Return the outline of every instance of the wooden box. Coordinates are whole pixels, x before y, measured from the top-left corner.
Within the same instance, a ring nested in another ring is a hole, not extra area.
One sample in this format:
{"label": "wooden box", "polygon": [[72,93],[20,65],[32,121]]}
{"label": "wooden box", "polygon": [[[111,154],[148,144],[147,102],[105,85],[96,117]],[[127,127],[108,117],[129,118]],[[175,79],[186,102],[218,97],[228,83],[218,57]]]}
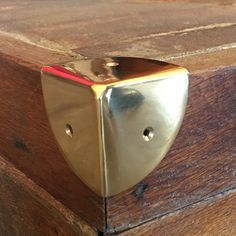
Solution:
{"label": "wooden box", "polygon": [[[116,0],[106,1],[85,0],[73,1],[35,1],[0,0],[0,118],[1,122],[0,129],[0,235],[182,235],[236,235],[236,48],[236,2],[223,0],[213,1]],[[175,63],[188,68],[190,72],[190,88],[189,101],[183,125],[175,142],[168,154],[159,166],[144,180],[129,190],[113,197],[107,198],[99,197],[86,187],[67,165],[59,151],[49,126],[43,102],[40,75],[41,65],[87,57],[104,56],[137,56],[157,59]]]}

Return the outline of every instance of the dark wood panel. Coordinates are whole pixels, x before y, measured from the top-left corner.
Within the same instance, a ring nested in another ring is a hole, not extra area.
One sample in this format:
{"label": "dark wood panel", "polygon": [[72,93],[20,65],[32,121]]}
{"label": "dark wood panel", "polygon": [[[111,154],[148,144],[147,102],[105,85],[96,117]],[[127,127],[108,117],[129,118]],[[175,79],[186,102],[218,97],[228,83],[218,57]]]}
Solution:
{"label": "dark wood panel", "polygon": [[80,218],[74,214],[53,198],[44,190],[38,186],[10,164],[0,157],[0,178],[1,182],[0,187],[0,234],[5,236],[24,235],[28,235],[41,236],[45,235],[52,236],[56,235],[67,236],[88,236],[97,235],[96,231],[92,228]]}
{"label": "dark wood panel", "polygon": [[178,236],[182,236],[217,235],[223,236],[236,235],[236,204],[235,206],[236,198],[236,191],[235,190],[214,196],[198,203],[167,215],[128,231],[118,235],[125,236],[144,236],[142,235],[149,236],[171,236],[169,235]]}
{"label": "dark wood panel", "polygon": [[190,77],[190,90],[189,101],[186,114],[183,125],[177,138],[173,146],[168,154],[159,166],[141,183],[136,186],[125,193],[112,197],[107,200],[107,206],[108,228],[111,232],[127,228],[131,228],[137,224],[168,213],[199,201],[205,198],[235,187],[236,183],[235,173],[236,167],[236,152],[235,148],[236,140],[236,97],[235,93],[236,85],[236,68],[229,68],[201,74]]}
{"label": "dark wood panel", "polygon": [[104,227],[104,200],[88,189],[72,171],[66,163],[59,151],[49,125],[44,107],[41,88],[40,75],[39,71],[35,71],[4,58],[0,57],[0,77],[1,81],[0,86],[1,95],[0,110],[0,119],[2,122],[0,128],[0,151],[8,161],[12,163],[20,170],[49,192],[73,211],[87,220],[93,225],[102,230]]}

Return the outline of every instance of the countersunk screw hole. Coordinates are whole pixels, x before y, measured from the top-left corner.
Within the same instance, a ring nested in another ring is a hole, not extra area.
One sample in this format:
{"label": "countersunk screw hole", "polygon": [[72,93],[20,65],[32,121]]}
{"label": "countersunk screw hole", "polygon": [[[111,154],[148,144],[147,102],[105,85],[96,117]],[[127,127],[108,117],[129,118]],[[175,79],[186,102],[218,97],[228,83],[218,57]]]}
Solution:
{"label": "countersunk screw hole", "polygon": [[65,132],[71,139],[73,136],[73,130],[71,125],[70,124],[66,124],[65,127]]}
{"label": "countersunk screw hole", "polygon": [[143,139],[148,142],[149,141],[154,137],[154,131],[152,127],[147,127],[143,132]]}
{"label": "countersunk screw hole", "polygon": [[114,61],[110,62],[108,62],[107,61],[106,66],[110,67],[114,67],[119,65],[119,63]]}

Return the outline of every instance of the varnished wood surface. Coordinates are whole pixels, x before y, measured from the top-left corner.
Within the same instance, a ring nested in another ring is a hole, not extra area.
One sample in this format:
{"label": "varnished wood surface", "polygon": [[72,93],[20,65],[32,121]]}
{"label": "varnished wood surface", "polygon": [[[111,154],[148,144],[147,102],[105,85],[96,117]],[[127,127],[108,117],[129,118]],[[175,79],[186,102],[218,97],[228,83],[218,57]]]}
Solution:
{"label": "varnished wood surface", "polygon": [[171,213],[163,217],[161,217],[150,222],[120,234],[120,236],[154,236],[173,236],[178,235],[185,236],[214,235],[227,236],[232,235],[236,235],[236,213],[235,215],[236,209],[235,203],[236,201],[236,190],[230,190],[222,194],[217,195],[206,199],[199,203],[194,204],[187,207]]}
{"label": "varnished wood surface", "polygon": [[[99,229],[111,232],[122,231],[170,213],[215,195],[236,187],[235,134],[235,69],[236,1],[148,1],[144,0],[80,1],[71,0],[65,1],[26,1],[15,0],[7,1],[0,0],[0,75],[1,80],[0,89],[0,119],[3,123],[0,127],[0,153],[15,166],[67,207]],[[191,74],[190,85],[190,98],[186,116],[183,126],[174,145],[162,164],[141,183],[124,193],[106,200],[99,198],[83,185],[81,181],[73,174],[58,151],[47,121],[45,111],[43,107],[39,68],[43,65],[86,56],[102,56],[100,55],[139,56],[160,59],[176,63],[189,68]]]}
{"label": "varnished wood surface", "polygon": [[[56,60],[65,60],[82,54],[86,56],[115,55],[129,55],[156,58],[162,58],[168,60],[219,51],[235,47],[235,29],[236,23],[235,10],[235,1],[222,0],[218,1],[163,1],[131,0],[93,1],[78,0],[60,1],[55,4],[54,0],[40,1],[26,1],[12,0],[8,2],[1,0],[0,30],[1,46],[1,51],[7,54],[21,57],[20,52],[24,51],[24,58],[39,65],[46,63],[52,63]],[[12,51],[14,42],[21,44],[19,49]],[[34,59],[32,50],[37,50]],[[30,45],[33,49],[24,49]],[[31,60],[26,56],[30,53]],[[200,67],[196,65],[195,69]]]}
{"label": "varnished wood surface", "polygon": [[93,236],[97,235],[96,230],[92,228],[85,222],[83,220],[66,208],[60,203],[53,198],[44,190],[38,186],[24,175],[24,174],[16,169],[10,164],[5,161],[1,156],[0,159],[0,178],[1,182],[0,187],[0,235],[7,236],[21,235],[44,236],[42,235],[53,236],[59,235],[76,236]]}

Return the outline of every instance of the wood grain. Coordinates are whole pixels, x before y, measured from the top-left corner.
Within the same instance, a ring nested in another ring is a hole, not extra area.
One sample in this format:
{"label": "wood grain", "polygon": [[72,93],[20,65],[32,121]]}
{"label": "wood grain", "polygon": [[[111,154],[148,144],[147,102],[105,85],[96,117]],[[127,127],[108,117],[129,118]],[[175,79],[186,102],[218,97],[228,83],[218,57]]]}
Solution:
{"label": "wood grain", "polygon": [[1,181],[0,190],[0,234],[5,236],[22,235],[32,235],[36,236],[43,235],[55,236],[53,235],[80,236],[93,236],[97,235],[96,230],[92,228],[85,222],[53,198],[44,190],[38,186],[24,175],[23,173],[14,168],[12,164],[10,164],[0,157],[0,177]]}
{"label": "wood grain", "polygon": [[[0,119],[2,123],[0,127],[0,151],[6,160],[13,163],[16,167],[67,207],[97,228],[108,233],[120,232],[184,208],[236,187],[235,134],[235,109],[236,69],[235,65],[236,1],[204,1],[118,0],[104,1],[84,0],[52,1],[27,0],[23,1],[16,0],[6,1],[0,0],[0,94],[1,98],[0,109]],[[59,152],[49,127],[43,103],[39,70],[42,65],[89,56],[100,56],[103,55],[121,55],[138,56],[165,60],[188,67],[191,73],[190,98],[184,123],[176,141],[168,155],[159,167],[134,188],[109,199],[101,199],[89,190],[72,172]]]}
{"label": "wood grain", "polygon": [[174,236],[178,235],[185,236],[212,235],[228,236],[229,235],[236,235],[236,208],[235,204],[236,200],[236,191],[232,190],[206,199],[200,202],[187,207],[162,217],[120,234],[120,236],[143,236],[141,235],[150,236]]}
{"label": "wood grain", "polygon": [[[163,1],[151,1],[147,4],[143,1],[134,1],[114,0],[108,1],[79,1],[71,0],[58,2],[55,6],[55,1],[25,1],[20,3],[16,0],[12,0],[7,3],[2,0],[0,2],[2,8],[0,18],[0,35],[33,45],[59,53],[65,53],[68,55],[84,54],[87,56],[97,56],[103,54],[116,55],[122,55],[145,56],[154,58],[172,54],[184,53],[191,51],[201,50],[222,45],[235,43],[235,26],[236,22],[235,9],[235,1],[221,1],[217,2],[213,1],[200,2],[184,1],[172,1],[168,4]],[[220,37],[224,34],[224,38]]]}

